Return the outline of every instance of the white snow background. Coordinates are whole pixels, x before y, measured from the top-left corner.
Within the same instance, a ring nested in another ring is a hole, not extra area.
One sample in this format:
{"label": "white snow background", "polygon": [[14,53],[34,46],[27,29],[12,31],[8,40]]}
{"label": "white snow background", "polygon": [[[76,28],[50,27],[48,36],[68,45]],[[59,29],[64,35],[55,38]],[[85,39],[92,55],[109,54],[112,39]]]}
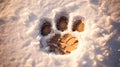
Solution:
{"label": "white snow background", "polygon": [[[0,67],[120,67],[120,0],[0,0]],[[41,50],[40,47],[40,42],[41,36],[39,35],[40,19],[44,17],[49,18],[51,19],[52,23],[54,23],[55,17],[54,17],[56,13],[61,10],[64,11],[64,10],[68,12],[69,14],[69,19],[71,23],[74,16],[80,16],[84,17],[85,28],[84,32],[80,33],[78,34],[80,35],[76,35],[79,39],[80,44],[79,45],[77,49],[70,54],[68,55],[56,55],[52,53],[48,53]]]}

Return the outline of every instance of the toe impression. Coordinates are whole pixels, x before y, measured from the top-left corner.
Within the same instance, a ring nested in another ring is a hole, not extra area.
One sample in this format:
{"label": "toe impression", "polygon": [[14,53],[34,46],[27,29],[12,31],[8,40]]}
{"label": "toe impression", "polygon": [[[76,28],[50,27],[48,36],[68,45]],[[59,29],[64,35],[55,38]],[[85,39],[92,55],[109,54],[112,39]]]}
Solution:
{"label": "toe impression", "polygon": [[58,30],[63,31],[67,29],[68,22],[68,18],[64,16],[61,16],[58,20],[56,26]]}
{"label": "toe impression", "polygon": [[84,30],[84,23],[80,20],[78,20],[73,23],[73,27],[72,30],[74,31],[83,32]]}
{"label": "toe impression", "polygon": [[50,22],[46,22],[42,25],[41,30],[41,35],[45,36],[49,34],[51,31],[51,26]]}

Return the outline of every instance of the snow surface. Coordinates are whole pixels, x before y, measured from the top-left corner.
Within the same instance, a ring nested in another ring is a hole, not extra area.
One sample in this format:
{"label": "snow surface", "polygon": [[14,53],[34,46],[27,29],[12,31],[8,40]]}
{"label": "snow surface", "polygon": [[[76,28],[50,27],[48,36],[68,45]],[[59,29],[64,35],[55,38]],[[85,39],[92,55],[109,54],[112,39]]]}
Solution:
{"label": "snow surface", "polygon": [[[0,67],[120,67],[120,6],[120,0],[0,0]],[[40,19],[44,18],[50,18],[53,24],[55,23],[55,16],[57,12],[62,11],[60,10],[68,12],[69,16],[69,20],[71,24],[73,22],[72,21],[75,16],[79,16],[84,17],[85,28],[84,32],[78,34],[74,33],[79,39],[80,44],[79,45],[77,49],[70,54],[68,55],[56,55],[52,53],[48,53],[41,50],[40,47],[40,41],[42,36],[40,35],[39,34],[39,27],[41,26]]]}

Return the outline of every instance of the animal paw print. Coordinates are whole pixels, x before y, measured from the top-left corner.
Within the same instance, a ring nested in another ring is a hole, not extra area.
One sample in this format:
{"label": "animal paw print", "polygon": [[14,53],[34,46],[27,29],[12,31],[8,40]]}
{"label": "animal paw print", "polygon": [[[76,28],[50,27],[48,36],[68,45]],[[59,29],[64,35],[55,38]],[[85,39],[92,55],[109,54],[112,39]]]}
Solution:
{"label": "animal paw print", "polygon": [[[70,53],[77,48],[78,44],[79,41],[78,41],[77,37],[68,32],[67,33],[69,26],[68,27],[69,22],[69,18],[68,14],[64,12],[59,12],[61,13],[56,14],[55,19],[55,24],[52,24],[51,20],[50,20],[47,18],[43,18],[40,23],[41,23],[40,32],[41,37],[40,44],[40,48],[41,48],[46,51],[49,52],[51,52],[57,54],[68,54]],[[77,33],[85,31],[84,30],[84,24],[82,20],[80,19],[82,18],[77,18],[79,17],[75,18],[74,17],[72,24],[72,33],[76,31],[78,31]],[[66,32],[63,34],[63,33],[65,30]]]}

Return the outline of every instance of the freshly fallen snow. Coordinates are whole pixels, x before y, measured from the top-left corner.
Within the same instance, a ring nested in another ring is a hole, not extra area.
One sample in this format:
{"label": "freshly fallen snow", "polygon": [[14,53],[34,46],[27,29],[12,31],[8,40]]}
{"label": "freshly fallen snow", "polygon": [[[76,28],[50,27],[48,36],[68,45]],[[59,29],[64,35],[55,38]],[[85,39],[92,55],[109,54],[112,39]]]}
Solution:
{"label": "freshly fallen snow", "polygon": [[[0,6],[5,6],[4,9],[0,9],[0,67],[120,67],[120,52],[119,54],[120,46],[120,0],[6,0],[3,2],[1,2],[3,0],[0,0]],[[45,18],[50,18],[53,24],[55,23],[55,16],[57,12],[62,11],[60,10],[68,12],[69,16],[69,21],[72,25],[72,21],[75,16],[79,16],[84,17],[85,29],[85,31],[81,33],[76,32],[72,33],[77,37],[78,37],[80,43],[79,44],[78,48],[70,54],[68,55],[56,55],[52,53],[48,53],[43,51],[40,47],[40,40],[42,36],[40,35],[39,34],[39,27],[41,26],[40,19]]]}

